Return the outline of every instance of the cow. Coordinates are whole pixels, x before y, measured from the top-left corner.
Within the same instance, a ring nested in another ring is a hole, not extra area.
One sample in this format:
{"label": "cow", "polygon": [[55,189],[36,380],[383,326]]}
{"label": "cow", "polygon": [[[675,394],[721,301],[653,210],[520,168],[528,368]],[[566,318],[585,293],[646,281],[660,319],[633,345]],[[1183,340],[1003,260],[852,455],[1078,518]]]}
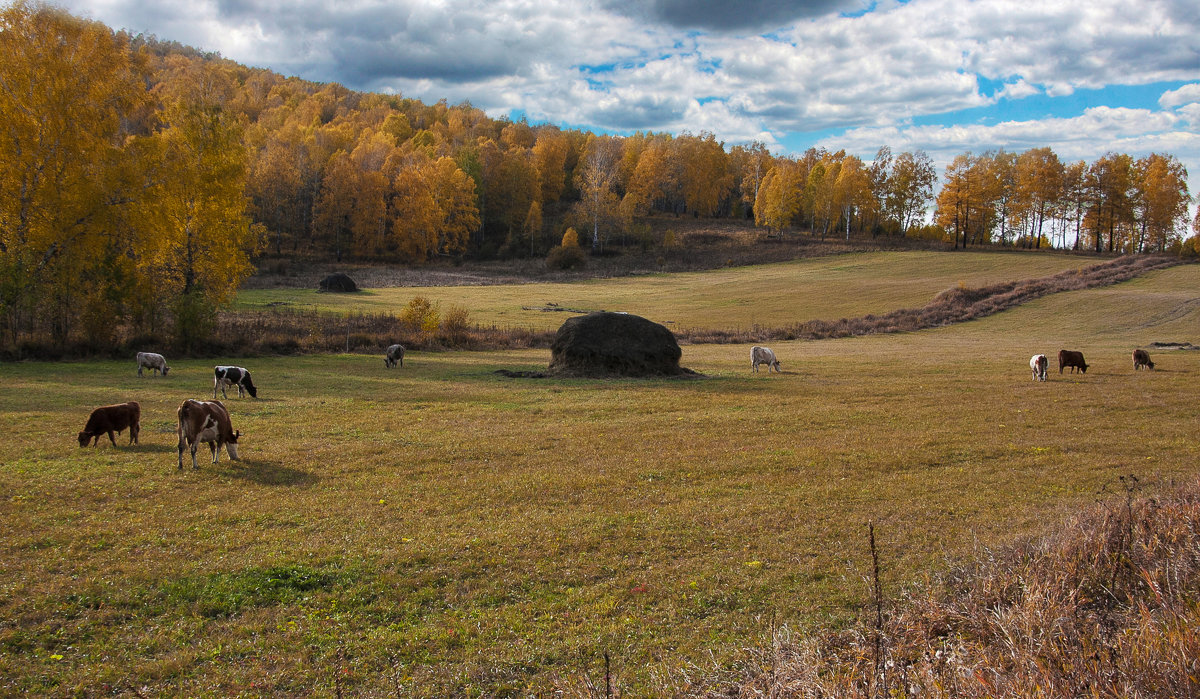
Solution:
{"label": "cow", "polygon": [[244,368],[232,366],[215,366],[214,371],[214,378],[213,399],[217,399],[217,391],[220,390],[224,398],[228,398],[225,392],[226,387],[236,386],[238,390],[238,396],[243,397],[244,391],[249,393],[252,397],[257,397],[257,388],[253,383],[250,373]]}
{"label": "cow", "polygon": [[1047,381],[1048,359],[1044,354],[1037,354],[1032,356],[1029,363],[1032,370],[1033,381]]}
{"label": "cow", "polygon": [[200,401],[189,399],[183,402],[177,412],[177,434],[178,470],[183,468],[182,458],[185,446],[190,446],[193,468],[197,470],[196,453],[199,443],[208,443],[212,456],[212,463],[218,463],[220,449],[224,445],[231,460],[238,461],[237,442],[242,433],[233,431],[229,413],[220,401]]}
{"label": "cow", "polygon": [[137,373],[139,377],[143,377],[143,369],[147,368],[156,372],[160,372],[163,377],[167,376],[169,368],[163,355],[155,353],[145,352],[138,352],[136,356],[137,366]]}
{"label": "cow", "polygon": [[1133,362],[1135,371],[1145,366],[1148,370],[1153,370],[1155,365],[1146,351],[1141,349],[1135,349],[1133,352]]}
{"label": "cow", "polygon": [[140,405],[136,401],[99,407],[92,411],[83,430],[78,435],[79,447],[85,447],[90,440],[93,446],[97,445],[100,436],[107,434],[114,447],[116,446],[114,432],[119,433],[128,428],[130,432],[129,445],[137,443],[140,430]]}
{"label": "cow", "polygon": [[1082,352],[1064,350],[1060,350],[1058,358],[1061,375],[1064,368],[1069,367],[1073,370],[1077,369],[1085,374],[1089,365],[1085,361]]}
{"label": "cow", "polygon": [[751,366],[753,372],[758,372],[760,363],[768,365],[768,374],[772,367],[777,373],[781,373],[780,364],[772,350],[766,347],[756,346],[751,348]]}
{"label": "cow", "polygon": [[385,367],[390,368],[394,367],[398,364],[403,367],[403,362],[405,350],[403,346],[399,344],[393,344],[386,349],[385,358]]}

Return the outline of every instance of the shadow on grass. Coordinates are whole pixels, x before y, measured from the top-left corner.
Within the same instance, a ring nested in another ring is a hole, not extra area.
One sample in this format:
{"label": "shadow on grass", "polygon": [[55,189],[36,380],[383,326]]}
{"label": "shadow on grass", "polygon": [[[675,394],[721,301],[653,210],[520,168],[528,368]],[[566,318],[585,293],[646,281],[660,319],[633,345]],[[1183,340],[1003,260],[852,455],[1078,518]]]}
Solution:
{"label": "shadow on grass", "polygon": [[283,466],[271,462],[242,459],[228,472],[230,476],[262,485],[297,486],[303,486],[315,484],[320,479],[315,475],[305,471]]}
{"label": "shadow on grass", "polygon": [[[167,453],[176,454],[178,450],[175,442],[170,444],[141,444],[133,445],[132,450],[139,452],[162,453]],[[190,453],[186,448],[185,452]]]}

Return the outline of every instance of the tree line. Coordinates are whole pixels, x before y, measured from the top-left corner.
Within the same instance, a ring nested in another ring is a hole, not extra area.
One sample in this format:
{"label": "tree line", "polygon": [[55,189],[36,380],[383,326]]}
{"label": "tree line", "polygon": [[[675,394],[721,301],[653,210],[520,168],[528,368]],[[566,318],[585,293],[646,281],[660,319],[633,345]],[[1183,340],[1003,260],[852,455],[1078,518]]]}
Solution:
{"label": "tree line", "polygon": [[6,119],[0,154],[0,308],[7,342],[36,330],[63,339],[77,333],[102,344],[120,322],[152,335],[168,328],[184,343],[203,334],[263,253],[317,259],[420,263],[436,258],[542,256],[573,227],[584,244],[599,252],[617,235],[637,234],[650,214],[753,220],[770,234],[935,236],[962,246],[987,244],[1074,247],[1114,252],[1166,251],[1181,245],[1189,199],[1184,168],[1174,156],[1109,154],[1093,163],[1062,163],[1049,148],[959,156],[945,171],[939,192],[936,168],[927,153],[879,151],[871,163],[841,151],[811,149],[797,156],[774,155],[761,143],[727,147],[710,133],[607,135],[490,117],[467,102],[451,106],[290,78],[152,37],[128,34],[23,0],[3,10],[0,28],[0,112]]}

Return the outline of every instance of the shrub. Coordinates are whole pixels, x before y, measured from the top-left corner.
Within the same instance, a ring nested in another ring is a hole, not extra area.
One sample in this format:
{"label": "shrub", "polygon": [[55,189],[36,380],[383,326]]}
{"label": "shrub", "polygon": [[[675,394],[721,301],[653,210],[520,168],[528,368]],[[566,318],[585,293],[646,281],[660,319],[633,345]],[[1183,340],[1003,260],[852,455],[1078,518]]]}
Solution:
{"label": "shrub", "polygon": [[581,269],[586,267],[586,257],[579,245],[573,246],[557,246],[551,249],[546,259],[546,264],[548,268],[553,269],[565,270],[572,269]]}
{"label": "shrub", "polygon": [[441,327],[444,332],[451,335],[460,334],[467,330],[469,321],[469,313],[468,309],[460,305],[452,305],[442,314],[441,323]]}
{"label": "shrub", "polygon": [[579,241],[577,231],[572,227],[568,227],[564,233],[561,243],[561,246],[565,248],[573,247],[578,248],[579,246]]}
{"label": "shrub", "polygon": [[434,332],[440,327],[440,307],[423,296],[415,296],[400,313],[400,322],[414,331],[430,333]]}

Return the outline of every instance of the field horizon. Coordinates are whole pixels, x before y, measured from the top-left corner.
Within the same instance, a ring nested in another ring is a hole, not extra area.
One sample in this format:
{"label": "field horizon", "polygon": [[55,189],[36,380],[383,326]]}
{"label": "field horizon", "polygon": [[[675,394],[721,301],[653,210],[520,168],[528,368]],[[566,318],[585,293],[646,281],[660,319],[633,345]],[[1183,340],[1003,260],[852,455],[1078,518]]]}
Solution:
{"label": "field horizon", "polygon": [[[918,332],[773,344],[785,373],[751,375],[748,345],[685,345],[681,363],[707,375],[699,380],[506,379],[496,369],[538,369],[548,362],[548,350],[410,353],[403,369],[386,370],[381,356],[351,354],[247,359],[261,397],[225,401],[243,438],[241,460],[175,468],[174,410],[183,398],[211,396],[211,360],[174,360],[169,378],[137,379],[132,360],[7,364],[0,413],[9,438],[0,445],[0,526],[7,566],[0,574],[0,670],[4,691],[61,695],[102,693],[395,695],[398,682],[409,695],[515,696],[562,690],[582,696],[609,653],[622,695],[670,695],[688,673],[729,664],[781,622],[800,629],[841,625],[857,616],[869,599],[866,523],[873,522],[880,540],[885,590],[893,592],[958,558],[1038,532],[1133,473],[1150,489],[1196,475],[1195,394],[1200,352],[1151,350],[1157,369],[1133,372],[1130,350],[1157,342],[1200,342],[1200,266],[1183,264],[1108,287],[1050,295],[980,320]],[[142,402],[141,445],[80,449],[73,439],[91,407],[131,399]],[[1048,383],[1031,382],[1027,359],[1062,348],[1083,350],[1091,366],[1086,374],[1058,374],[1053,359]],[[989,274],[967,269],[942,276]]]}

